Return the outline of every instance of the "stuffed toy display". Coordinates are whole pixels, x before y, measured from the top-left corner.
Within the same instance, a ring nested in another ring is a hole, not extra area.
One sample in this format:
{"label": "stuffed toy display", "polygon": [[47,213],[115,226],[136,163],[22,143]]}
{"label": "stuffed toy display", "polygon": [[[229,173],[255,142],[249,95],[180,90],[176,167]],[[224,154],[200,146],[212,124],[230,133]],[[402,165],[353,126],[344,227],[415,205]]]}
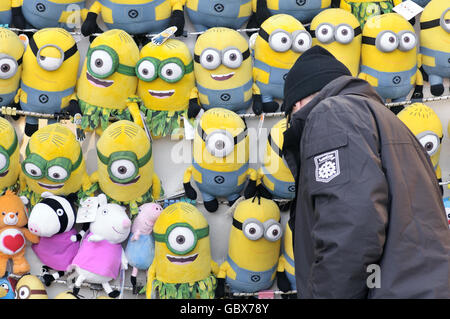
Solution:
{"label": "stuffed toy display", "polygon": [[439,165],[439,161],[441,148],[441,144],[443,137],[443,127],[439,118],[432,108],[422,103],[414,103],[404,108],[397,116],[412,132],[420,142],[430,157],[436,173],[439,182],[442,182],[442,176],[441,169]]}
{"label": "stuffed toy display", "polygon": [[16,194],[8,190],[4,195],[0,197],[0,209],[1,213],[0,218],[0,278],[5,275],[8,260],[12,261],[13,268],[12,273],[18,275],[22,275],[30,271],[30,265],[25,257],[26,239],[32,243],[39,243],[39,237],[33,234],[25,227],[28,220],[25,206],[28,202],[26,198],[17,196]]}
{"label": "stuffed toy display", "polygon": [[3,299],[15,299],[15,284],[16,284],[12,278],[11,278],[7,272],[5,276],[0,278],[0,300]]}
{"label": "stuffed toy display", "polygon": [[165,208],[154,224],[153,235],[155,242],[155,254],[153,262],[148,271],[146,291],[147,299],[155,298],[164,299],[213,299],[215,295],[216,281],[215,275],[218,270],[218,265],[212,260],[210,247],[209,226],[207,220],[197,208],[190,204],[182,202],[178,202]]}
{"label": "stuffed toy display", "polygon": [[75,295],[74,295],[72,291],[65,291],[57,294],[53,299],[79,299],[81,298]]}
{"label": "stuffed toy display", "polygon": [[246,123],[235,113],[229,110],[221,108],[214,108],[206,111],[202,116],[198,125],[193,144],[193,156],[192,165],[185,171],[183,180],[186,196],[194,201],[198,195],[190,183],[192,176],[201,193],[205,207],[210,213],[218,210],[218,202],[217,197],[226,197],[230,206],[239,198],[248,178],[256,182],[257,173],[253,168],[249,168],[249,140]]}
{"label": "stuffed toy display", "polygon": [[260,91],[262,99],[262,109],[258,108],[258,104],[253,104],[253,111],[257,114],[264,112],[275,112],[279,107],[278,103],[273,99],[283,99],[284,89],[284,82],[286,75],[299,56],[305,51],[310,48],[312,44],[312,40],[311,36],[301,23],[292,16],[284,14],[278,14],[271,17],[263,22],[254,43],[253,49],[254,59],[254,65],[253,74],[254,80]]}
{"label": "stuffed toy display", "polygon": [[398,5],[403,1],[401,0],[336,0],[338,1],[333,0],[333,4],[335,2],[338,7],[352,13],[358,20],[362,29],[370,17],[394,12],[393,8]]}
{"label": "stuffed toy display", "polygon": [[85,0],[11,0],[17,4],[12,6],[17,8],[13,13],[13,22],[16,27],[23,29],[30,27],[39,29],[55,27],[62,28],[69,30],[73,30],[77,25],[79,23],[86,18],[87,13],[87,9],[85,9]]}
{"label": "stuffed toy display", "polygon": [[12,104],[18,89],[22,72],[22,65],[24,50],[24,45],[20,38],[13,32],[5,28],[0,28],[0,106],[8,106]]}
{"label": "stuffed toy display", "polygon": [[362,39],[361,60],[360,72],[358,77],[365,80],[371,84],[379,95],[384,99],[389,99],[393,102],[405,101],[410,91],[414,88],[417,90],[412,94],[415,98],[419,97],[416,93],[423,85],[423,79],[418,67],[417,43],[418,39],[412,26],[407,20],[397,13],[386,13],[386,14],[374,16],[368,19],[363,29]]}
{"label": "stuffed toy display", "polygon": [[77,94],[83,116],[81,120],[81,129],[89,131],[94,130],[99,135],[106,129],[110,122],[110,117],[114,117],[118,120],[132,120],[132,116],[139,124],[141,120],[139,110],[135,103],[131,104],[131,108],[128,107],[129,98],[133,97],[136,92],[138,79],[136,76],[135,68],[136,64],[139,59],[139,49],[133,39],[124,31],[115,29],[106,32],[96,37],[89,47],[77,84]]}
{"label": "stuffed toy display", "polygon": [[191,101],[189,107],[189,117],[195,117],[200,110],[200,106],[206,110],[217,107],[224,108],[239,113],[244,113],[252,104],[252,98],[255,93],[259,94],[252,78],[252,60],[247,41],[239,32],[227,28],[217,27],[209,29],[198,37],[194,50],[194,71],[196,83],[196,87],[191,94]]}
{"label": "stuffed toy display", "polygon": [[101,15],[103,21],[108,29],[119,29],[123,30],[131,35],[142,35],[148,33],[158,33],[170,26],[177,26],[176,36],[182,36],[185,22],[183,8],[186,0],[97,0],[91,5],[85,21],[82,26],[81,31],[84,36],[88,36],[95,32],[101,31],[96,22],[98,15]]}
{"label": "stuffed toy display", "polygon": [[321,46],[326,49],[331,53],[349,69],[352,75],[356,77],[359,72],[361,49],[362,30],[358,21],[351,13],[345,10],[337,8],[331,8],[323,11],[316,15],[311,22],[310,29],[312,37],[312,44]]}
{"label": "stuffed toy display", "polygon": [[216,292],[217,297],[224,297],[225,282],[228,285],[232,293],[239,292],[245,292],[249,293],[269,289],[274,282],[280,253],[281,241],[283,231],[280,222],[280,211],[276,203],[269,199],[261,197],[256,197],[244,200],[238,203],[234,212],[232,226],[230,231],[226,261],[221,264],[218,276],[218,286]]}
{"label": "stuffed toy display", "polygon": [[152,234],[153,226],[163,209],[159,204],[153,203],[146,203],[139,207],[139,213],[134,219],[130,234],[125,251],[125,254],[128,261],[129,265],[133,267],[130,279],[133,287],[133,294],[138,294],[137,283],[137,275],[139,270],[148,270],[148,269],[153,261],[154,256],[155,244]]}
{"label": "stuffed toy display", "polygon": [[20,151],[19,142],[14,127],[5,119],[0,117],[0,195],[4,194],[6,190],[18,191],[19,189],[18,181],[20,172],[20,161],[19,163]]}
{"label": "stuffed toy display", "polygon": [[[16,103],[20,101],[20,106],[22,110],[32,112],[55,114],[56,113],[67,112],[72,115],[79,113],[79,108],[75,92],[80,57],[75,40],[70,33],[63,29],[59,28],[46,28],[35,33],[30,39],[23,58],[23,67],[20,88],[15,98]],[[32,117],[26,117],[25,134],[30,137],[38,128],[38,118]],[[48,123],[55,123],[56,119],[49,119]]]}
{"label": "stuffed toy display", "polygon": [[18,281],[16,285],[15,291],[16,299],[49,299],[44,285],[39,278],[33,275],[29,274],[21,277]]}
{"label": "stuffed toy display", "polygon": [[81,200],[85,196],[83,192],[90,188],[90,180],[86,170],[86,166],[80,144],[77,140],[73,132],[66,126],[59,123],[55,123],[42,128],[33,134],[29,140],[26,148],[25,157],[21,164],[22,168],[22,173],[20,176],[21,190],[20,194],[26,196],[30,202],[30,208],[33,208],[41,199],[41,194],[45,192],[52,192],[54,195],[67,196],[75,192]]}
{"label": "stuffed toy display", "polygon": [[[49,191],[42,193],[42,201],[35,205],[31,211],[28,223],[28,228],[30,232],[40,237],[39,243],[32,245],[32,249],[43,265],[44,272],[43,279],[46,286],[50,286],[53,281],[63,276],[67,268],[72,262],[79,249],[79,243],[77,240],[77,232],[75,228],[76,213],[73,202],[64,197],[52,195]],[[50,269],[56,270],[50,274]]]}
{"label": "stuffed toy display", "polygon": [[121,269],[127,270],[127,261],[121,243],[127,239],[131,229],[131,221],[127,215],[125,208],[117,204],[107,202],[107,198],[103,193],[97,196],[99,204],[94,221],[90,223],[89,230],[72,262],[68,267],[68,271],[75,270],[76,281],[72,292],[77,296],[83,282],[87,282],[101,284],[103,288],[109,297],[116,298],[121,293],[117,290],[112,290],[109,281],[117,278]]}
{"label": "stuffed toy display", "polygon": [[[295,265],[294,255],[293,248],[293,241],[292,230],[288,221],[285,226],[284,236],[282,245],[281,254],[279,258],[276,279],[277,277],[277,286],[281,291],[285,292],[292,291],[296,290]],[[292,296],[296,297],[295,295]]]}
{"label": "stuffed toy display", "polygon": [[161,194],[161,185],[160,180],[154,171],[153,153],[152,142],[141,127],[130,121],[123,120],[114,123],[109,126],[98,140],[97,145],[98,170],[91,175],[91,180],[93,185],[89,193],[93,193],[97,190],[105,194],[110,202],[116,203],[129,208],[132,217],[138,213],[138,206],[145,203],[151,202],[159,198]]}
{"label": "stuffed toy display", "polygon": [[140,58],[136,66],[136,74],[139,79],[137,90],[137,94],[140,99],[140,110],[144,113],[146,124],[153,137],[162,137],[170,135],[174,136],[182,135],[182,118],[188,119],[187,113],[190,94],[195,85],[192,57],[188,47],[184,42],[174,39],[168,39],[160,45],[149,43],[141,49]]}
{"label": "stuffed toy display", "polygon": [[8,26],[10,25],[12,21],[11,2],[13,0],[4,0],[0,2],[0,25]]}
{"label": "stuffed toy display", "polygon": [[422,66],[427,75],[431,93],[435,96],[439,96],[443,94],[444,90],[443,81],[444,78],[450,79],[450,7],[448,1],[444,0],[432,0],[425,8],[420,17],[420,51]]}
{"label": "stuffed toy display", "polygon": [[252,13],[252,0],[186,0],[186,9],[188,17],[194,28],[197,32],[205,31],[210,28],[217,27],[224,27],[234,29],[238,29],[248,21]]}

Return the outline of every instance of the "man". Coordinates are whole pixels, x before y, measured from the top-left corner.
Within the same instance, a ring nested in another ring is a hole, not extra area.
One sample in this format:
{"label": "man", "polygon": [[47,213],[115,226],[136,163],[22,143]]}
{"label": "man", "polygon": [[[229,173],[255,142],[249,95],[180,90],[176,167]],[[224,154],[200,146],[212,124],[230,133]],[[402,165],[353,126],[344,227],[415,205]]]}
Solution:
{"label": "man", "polygon": [[297,289],[299,298],[450,298],[450,236],[440,191],[430,159],[421,145],[405,125],[383,104],[382,100],[366,81],[352,77],[348,69],[323,48],[316,46],[302,54],[288,74],[285,83],[284,109],[288,117],[289,127],[285,132],[283,151],[287,162],[296,180],[297,195],[291,210],[291,227],[294,231],[294,252]]}

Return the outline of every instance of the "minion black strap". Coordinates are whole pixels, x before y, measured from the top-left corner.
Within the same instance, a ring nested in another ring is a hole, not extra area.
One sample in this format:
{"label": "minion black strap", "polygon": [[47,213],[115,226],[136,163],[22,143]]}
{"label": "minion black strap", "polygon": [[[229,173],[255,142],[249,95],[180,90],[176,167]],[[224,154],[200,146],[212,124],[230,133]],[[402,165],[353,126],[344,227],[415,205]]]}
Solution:
{"label": "minion black strap", "polygon": [[18,66],[20,66],[23,62],[23,57],[24,56],[20,57],[17,61]]}
{"label": "minion black strap", "polygon": [[235,228],[236,228],[240,230],[242,230],[243,223],[239,221],[234,218],[233,217],[232,224]]}
{"label": "minion black strap", "polygon": [[278,154],[279,157],[282,157],[282,151],[273,141],[271,137],[271,136],[270,132],[267,138],[268,143],[271,147],[273,151],[277,154]]}
{"label": "minion black strap", "polygon": [[[64,61],[68,59],[78,52],[78,49],[76,43],[71,47],[71,48],[64,52],[64,57],[63,59]],[[35,42],[33,37],[31,37],[29,41],[29,44],[30,48],[35,56],[37,57],[39,50],[39,49],[36,43]]]}
{"label": "minion black strap", "polygon": [[421,30],[433,28],[439,26],[440,26],[440,19],[435,19],[430,21],[422,22],[420,24],[420,28]]}
{"label": "minion black strap", "polygon": [[270,35],[261,27],[258,32],[258,35],[262,37],[266,42],[269,42],[269,39]]}
{"label": "minion black strap", "polygon": [[376,38],[364,36],[362,36],[362,43],[365,44],[372,45],[376,45]]}

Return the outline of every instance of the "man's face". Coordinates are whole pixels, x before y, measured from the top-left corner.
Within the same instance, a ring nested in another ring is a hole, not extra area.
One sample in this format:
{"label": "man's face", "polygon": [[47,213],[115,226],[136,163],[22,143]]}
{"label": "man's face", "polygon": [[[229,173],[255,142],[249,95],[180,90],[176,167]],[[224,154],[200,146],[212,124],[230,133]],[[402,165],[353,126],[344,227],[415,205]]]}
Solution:
{"label": "man's face", "polygon": [[292,114],[291,115],[298,111],[299,110],[313,99],[319,92],[317,92],[310,95],[295,103],[295,104],[292,110]]}

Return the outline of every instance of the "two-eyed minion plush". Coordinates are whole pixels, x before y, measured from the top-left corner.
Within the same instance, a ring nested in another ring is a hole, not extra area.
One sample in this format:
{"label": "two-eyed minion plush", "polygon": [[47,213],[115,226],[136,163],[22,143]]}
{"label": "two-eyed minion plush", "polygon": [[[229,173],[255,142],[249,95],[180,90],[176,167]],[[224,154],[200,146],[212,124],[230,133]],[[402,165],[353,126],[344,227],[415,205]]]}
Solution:
{"label": "two-eyed minion plush", "polygon": [[107,196],[109,201],[125,206],[129,209],[132,217],[138,213],[138,206],[144,203],[152,202],[160,197],[161,193],[161,183],[159,178],[154,171],[153,153],[152,142],[141,127],[130,121],[123,120],[114,123],[109,126],[98,140],[97,145],[98,170],[91,175],[91,180],[93,184],[92,191],[99,190]]}
{"label": "two-eyed minion plush", "polygon": [[361,35],[362,31],[359,23],[355,16],[349,12],[345,10],[337,8],[331,8],[323,11],[316,15],[311,22],[310,28],[312,37],[312,45],[319,45],[326,49],[331,53],[348,68],[353,76],[357,76],[359,72],[359,68],[361,51]]}
{"label": "two-eyed minion plush", "polygon": [[211,108],[223,108],[228,109],[237,113],[243,113],[252,105],[253,97],[253,93],[258,94],[252,78],[252,61],[247,40],[238,32],[229,28],[217,27],[208,30],[199,36],[194,47],[194,71],[196,83],[196,87],[191,94],[191,102],[189,108],[189,117],[195,117],[200,110],[200,104],[203,109],[207,110]]}
{"label": "two-eyed minion plush", "polygon": [[413,27],[407,20],[397,13],[386,13],[386,14],[374,16],[368,19],[363,29],[362,37],[361,60],[360,72],[358,77],[365,80],[371,84],[379,95],[384,99],[389,99],[393,102],[399,102],[405,100],[413,88],[418,88],[423,86],[423,79],[418,67],[418,56],[416,47],[418,40]]}
{"label": "two-eyed minion plush", "polygon": [[257,173],[253,168],[249,168],[249,138],[246,123],[235,113],[229,110],[221,108],[214,108],[208,110],[201,116],[194,139],[192,165],[185,171],[183,180],[186,196],[194,201],[198,195],[190,183],[192,176],[202,195],[204,206],[210,213],[218,210],[218,202],[217,197],[226,197],[230,206],[238,199],[248,179],[256,181]]}
{"label": "two-eyed minion plush", "polygon": [[420,51],[422,66],[427,75],[431,93],[435,96],[441,96],[444,91],[443,78],[450,79],[450,7],[448,1],[444,0],[431,0],[421,14],[420,21]]}
{"label": "two-eyed minion plush", "polygon": [[186,44],[180,40],[172,39],[168,39],[160,45],[151,42],[142,48],[140,54],[140,59],[136,66],[136,72],[138,79],[137,95],[141,99],[140,104],[140,110],[144,113],[146,124],[153,137],[162,137],[170,135],[176,135],[181,132],[183,118],[188,119],[187,112],[189,104],[189,97],[195,85],[192,56]]}
{"label": "two-eyed minion plush", "polygon": [[285,292],[297,290],[296,289],[295,264],[293,248],[293,236],[291,226],[289,222],[285,224],[283,240],[281,251],[281,254],[278,262],[277,275],[277,286],[281,291]]}
{"label": "two-eyed minion plush", "polygon": [[85,9],[85,0],[13,0],[13,7],[17,8],[13,15],[13,23],[19,28],[32,27],[38,29],[57,27],[71,30],[78,26],[81,21],[86,18],[87,13],[87,9]]}
{"label": "two-eyed minion plush", "polygon": [[23,43],[19,37],[13,32],[5,28],[0,28],[0,106],[8,106],[13,103],[16,94],[19,87],[22,70],[22,66],[23,56],[25,48]]}
{"label": "two-eyed minion plush", "polygon": [[[46,28],[35,33],[30,39],[23,58],[23,65],[20,88],[15,98],[15,102],[20,102],[20,106],[23,111],[53,114],[63,112],[67,112],[73,115],[79,112],[78,102],[76,97],[75,90],[80,59],[80,55],[75,41],[71,34],[65,30],[60,28]],[[38,128],[38,118],[32,117],[26,117],[25,134],[30,137]],[[49,119],[48,123],[54,123],[57,119]]]}
{"label": "two-eyed minion plush", "polygon": [[276,276],[278,261],[280,254],[281,240],[283,232],[280,222],[280,212],[276,203],[272,200],[261,197],[254,197],[242,201],[237,205],[233,215],[233,219],[228,242],[228,250],[226,261],[221,264],[219,272],[217,276],[218,280],[218,286],[215,294],[221,297],[224,295],[225,282],[228,285],[232,293],[239,292],[249,293],[269,289],[272,285]]}
{"label": "two-eyed minion plush", "polygon": [[216,277],[218,266],[211,257],[209,230],[208,222],[201,212],[193,205],[183,202],[178,202],[165,208],[156,221],[153,228],[153,236],[155,240],[155,254],[153,262],[148,271],[146,291],[147,299],[155,298],[164,299],[213,299],[215,295]]}
{"label": "two-eyed minion plush", "polygon": [[131,36],[124,31],[116,29],[113,29],[101,34],[91,43],[80,75],[77,84],[77,94],[82,112],[81,129],[88,131],[95,130],[99,136],[106,129],[110,122],[110,117],[114,117],[118,120],[130,120],[141,121],[138,107],[133,103],[134,107],[128,108],[128,99],[133,97],[136,93],[138,77],[136,77],[135,66],[139,59],[139,49]]}
{"label": "two-eyed minion plush", "polygon": [[18,191],[19,187],[18,181],[20,172],[20,154],[18,137],[14,128],[6,119],[0,117],[0,195],[4,194],[6,190]]}
{"label": "two-eyed minion plush", "polygon": [[119,271],[127,269],[128,263],[123,249],[121,244],[127,239],[131,228],[131,221],[128,216],[125,208],[117,204],[107,202],[107,198],[103,193],[97,196],[99,204],[96,213],[94,221],[90,223],[89,230],[81,244],[79,249],[71,264],[67,267],[68,272],[73,270],[76,277],[73,290],[74,295],[78,295],[81,286],[83,282],[87,282],[101,284],[103,288],[109,297],[115,298],[119,296],[120,292],[111,288],[109,282],[119,276]]}
{"label": "two-eyed minion plush", "polygon": [[197,32],[205,31],[210,28],[217,27],[224,27],[234,29],[238,29],[248,21],[252,13],[252,0],[186,0],[186,9],[188,17],[194,28]]}
{"label": "two-eyed minion plush", "polygon": [[26,241],[33,243],[39,243],[39,237],[31,233],[26,227],[28,220],[27,213],[25,205],[28,201],[24,197],[20,197],[8,190],[4,195],[0,197],[0,277],[4,277],[6,270],[8,261],[12,260],[12,273],[18,275],[22,275],[30,271],[30,266],[25,256],[26,245]]}
{"label": "two-eyed minion plush", "polygon": [[29,274],[21,277],[18,281],[15,289],[16,299],[49,299],[44,285],[38,277],[34,275]]}
{"label": "two-eyed minion plush", "polygon": [[255,40],[253,48],[254,62],[253,75],[255,83],[260,91],[262,102],[261,108],[256,104],[253,105],[253,111],[257,114],[264,112],[274,112],[279,108],[279,104],[273,99],[283,99],[284,95],[284,83],[286,75],[297,59],[303,52],[310,48],[312,44],[312,40],[311,36],[300,21],[289,15],[283,14],[277,14],[269,18],[262,23]]}
{"label": "two-eyed minion plush", "polygon": [[55,123],[41,128],[30,137],[26,148],[25,157],[21,164],[22,168],[22,174],[20,175],[21,189],[20,194],[25,196],[29,199],[31,208],[41,200],[41,194],[45,192],[50,192],[56,195],[67,196],[75,192],[80,198],[84,197],[83,192],[87,190],[90,186],[90,180],[86,170],[86,166],[80,144],[76,139],[75,134],[65,125],[59,123]]}
{"label": "two-eyed minion plush", "polygon": [[96,0],[90,7],[87,17],[81,28],[83,35],[87,36],[100,30],[96,22],[98,15],[101,15],[103,21],[108,29],[119,29],[123,30],[131,35],[142,35],[148,33],[157,33],[162,31],[169,26],[177,26],[176,36],[182,35],[185,22],[183,8],[186,0]]}

